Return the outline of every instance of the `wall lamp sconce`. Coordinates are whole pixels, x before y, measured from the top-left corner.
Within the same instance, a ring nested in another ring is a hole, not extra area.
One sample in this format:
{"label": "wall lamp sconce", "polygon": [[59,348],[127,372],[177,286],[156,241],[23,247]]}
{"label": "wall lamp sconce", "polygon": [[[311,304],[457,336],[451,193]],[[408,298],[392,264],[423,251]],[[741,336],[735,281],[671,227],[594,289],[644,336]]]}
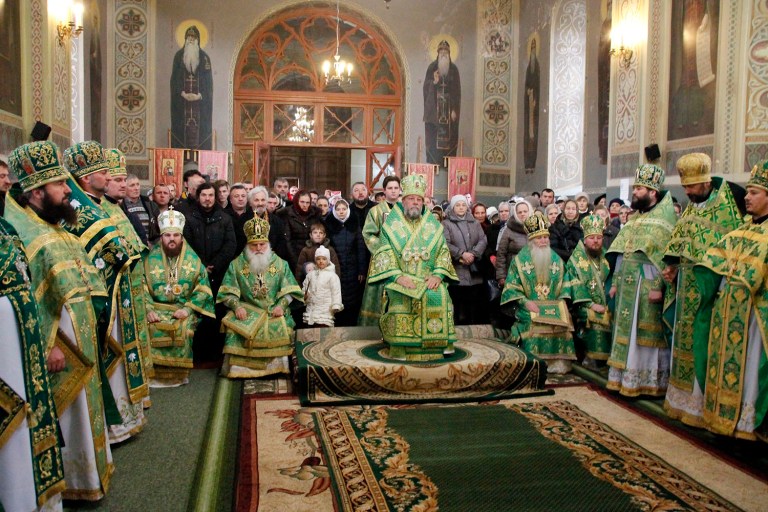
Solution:
{"label": "wall lamp sconce", "polygon": [[81,2],[74,3],[70,0],[59,0],[52,5],[53,15],[56,21],[57,41],[63,47],[65,40],[77,38],[83,31],[83,24],[82,24],[84,8]]}
{"label": "wall lamp sconce", "polygon": [[612,48],[610,51],[610,55],[619,58],[619,64],[623,69],[628,69],[631,63],[633,55],[633,50],[627,47],[622,44],[617,48]]}

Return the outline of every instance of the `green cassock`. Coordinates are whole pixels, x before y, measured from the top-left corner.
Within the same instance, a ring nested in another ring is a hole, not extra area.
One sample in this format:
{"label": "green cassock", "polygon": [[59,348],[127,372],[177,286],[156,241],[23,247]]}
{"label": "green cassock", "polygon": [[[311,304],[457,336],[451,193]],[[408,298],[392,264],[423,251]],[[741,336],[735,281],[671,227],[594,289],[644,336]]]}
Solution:
{"label": "green cassock", "polygon": [[[290,269],[288,263],[273,253],[265,272],[258,274],[252,271],[245,251],[249,250],[247,246],[235,260],[230,263],[218,292],[217,302],[225,304],[230,310],[222,321],[227,333],[223,353],[228,356],[229,366],[239,366],[249,369],[248,375],[240,375],[231,370],[229,377],[253,377],[275,373],[269,366],[274,359],[291,355],[293,348],[293,329],[295,325],[288,307],[292,299],[303,302],[303,294]],[[245,308],[248,315],[245,321],[236,320],[234,311],[240,307]],[[285,313],[279,317],[273,317],[272,312],[279,305]]]}
{"label": "green cassock", "polygon": [[[48,500],[63,490],[65,486],[62,456],[59,445],[60,433],[52,389],[46,369],[46,347],[41,336],[38,308],[28,275],[28,265],[21,240],[11,225],[0,217],[0,296],[5,297],[11,302],[19,332],[21,360],[8,360],[6,353],[0,363],[0,449],[27,417],[30,444],[29,451],[32,458],[32,468],[37,505],[41,506]],[[8,383],[2,380],[3,365],[15,366],[20,363],[23,367],[25,401]],[[0,479],[5,471],[14,471],[14,468],[0,468]]]}
{"label": "green cassock", "polygon": [[[429,359],[442,358],[444,351],[451,351],[456,340],[452,305],[445,280],[458,281],[446,242],[442,226],[430,212],[424,213],[415,221],[408,220],[405,216],[402,203],[397,203],[391,210],[382,225],[378,247],[372,257],[367,281],[372,284],[380,283],[384,284],[385,298],[381,307],[382,314],[379,323],[384,339],[390,346],[390,357],[404,359]],[[426,289],[425,279],[431,276],[441,277],[442,281],[435,290]],[[409,276],[416,286],[412,291],[395,282],[402,276]]]}
{"label": "green cassock", "polygon": [[[48,224],[29,208],[22,208],[10,197],[6,197],[5,217],[17,230],[25,246],[33,292],[38,305],[41,337],[47,354],[56,346],[62,350],[66,358],[66,369],[49,376],[53,391],[57,413],[61,417],[78,396],[81,391],[85,391],[94,455],[92,462],[95,467],[83,466],[84,471],[96,470],[101,484],[101,490],[68,488],[63,494],[65,498],[76,499],[105,493],[114,467],[107,457],[107,438],[104,426],[105,410],[103,399],[111,399],[111,394],[102,394],[101,369],[99,365],[98,340],[95,328],[98,318],[105,307],[108,297],[104,282],[81,245],[78,238],[57,225]],[[67,337],[60,327],[62,308],[66,308],[76,335]],[[113,399],[107,418],[111,414],[120,420]]]}
{"label": "green cassock", "polygon": [[[143,267],[147,285],[147,310],[160,316],[160,322],[149,324],[152,356],[158,378],[173,378],[177,373],[173,369],[189,369],[193,367],[192,340],[201,315],[215,318],[213,297],[205,267],[197,255],[188,244],[184,243],[178,257],[169,259],[165,254],[160,243],[154,247],[145,259]],[[189,316],[184,319],[174,319],[173,314],[181,308],[189,310]]]}
{"label": "green cassock", "polygon": [[[587,253],[584,244],[580,241],[566,264],[566,271],[572,292],[572,300],[576,310],[576,331],[586,345],[586,355],[595,360],[607,360],[610,356],[612,323],[611,314],[608,310],[606,282],[611,271],[603,249],[600,258],[591,258]],[[590,308],[595,304],[607,307],[605,313],[599,314]]]}
{"label": "green cassock", "polygon": [[[516,303],[515,317],[516,321],[512,328],[510,337],[512,341],[522,340],[523,349],[545,359],[555,359],[576,360],[575,350],[571,332],[573,328],[565,300],[571,297],[570,283],[566,279],[565,267],[562,260],[555,251],[550,250],[549,283],[540,283],[537,277],[529,245],[526,245],[516,256],[510,265],[501,298],[501,305]],[[533,314],[523,305],[528,301],[535,301],[541,310],[538,315]]]}
{"label": "green cassock", "polygon": [[[363,326],[378,326],[381,314],[382,298],[384,282],[366,282],[363,295],[358,321],[358,325]],[[372,208],[366,217],[365,223],[362,230],[362,236],[367,248],[371,255],[375,254],[381,243],[381,231],[382,225],[389,214],[391,210],[389,203],[382,201]]]}
{"label": "green cassock", "polygon": [[[763,424],[768,408],[768,361],[765,356],[768,351],[768,224],[757,224],[748,223],[726,235],[715,247],[709,249],[703,259],[694,269],[702,298],[694,328],[694,359],[697,379],[704,384],[704,403],[703,418],[705,428],[715,433],[748,439],[756,439],[754,431]],[[748,397],[746,389],[751,386],[756,396]]]}
{"label": "green cassock", "polygon": [[709,197],[701,207],[690,203],[674,228],[664,259],[666,263],[678,266],[676,293],[674,302],[666,305],[665,316],[673,326],[670,377],[664,408],[669,416],[692,426],[702,426],[700,392],[704,382],[698,381],[699,388],[694,394],[694,360],[693,333],[696,314],[700,306],[701,294],[694,273],[694,265],[702,261],[707,250],[717,244],[725,235],[738,227],[743,221],[730,188],[723,178],[715,177],[712,181],[713,189]]}

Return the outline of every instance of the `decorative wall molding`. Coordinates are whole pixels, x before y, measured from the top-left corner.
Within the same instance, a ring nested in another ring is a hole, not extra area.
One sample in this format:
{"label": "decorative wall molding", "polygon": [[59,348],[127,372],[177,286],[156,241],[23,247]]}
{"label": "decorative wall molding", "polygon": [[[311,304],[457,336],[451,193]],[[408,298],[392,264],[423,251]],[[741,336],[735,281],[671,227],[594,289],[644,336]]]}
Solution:
{"label": "decorative wall molding", "polygon": [[43,119],[43,29],[43,4],[42,0],[31,0],[31,37],[32,83],[32,111],[34,120],[39,121]]}
{"label": "decorative wall molding", "polygon": [[747,108],[746,131],[747,135],[762,134],[768,134],[768,54],[767,50],[768,42],[768,3],[764,0],[753,0],[751,10],[751,17],[749,40],[747,52]]}
{"label": "decorative wall molding", "polygon": [[584,160],[584,128],[586,38],[586,0],[563,0],[553,8],[552,22],[550,79],[549,124],[550,128],[549,149],[548,184],[556,190],[565,192],[580,191],[582,187]]}
{"label": "decorative wall molding", "polygon": [[648,113],[646,121],[648,138],[647,143],[660,143],[662,134],[659,129],[661,121],[666,121],[666,116],[660,115],[664,110],[661,104],[661,67],[665,61],[662,57],[663,14],[665,6],[662,0],[650,0],[649,15],[651,19],[648,25],[648,65],[650,76],[648,87]]}
{"label": "decorative wall molding", "polygon": [[716,100],[718,104],[716,109],[715,140],[722,142],[716,146],[715,157],[713,161],[714,170],[721,174],[735,174],[739,166],[736,162],[741,159],[741,155],[737,148],[736,138],[743,140],[743,130],[737,124],[737,119],[741,119],[743,113],[741,109],[746,108],[748,113],[750,108],[745,106],[743,102],[739,101],[740,94],[740,72],[738,68],[743,66],[743,60],[738,58],[739,51],[742,40],[739,27],[740,16],[739,16],[741,0],[722,0],[721,5],[721,17],[724,17],[725,31],[721,21],[720,33],[726,35],[719,38],[719,45],[727,45],[725,59],[718,64],[719,70],[723,70],[725,64],[725,72],[720,71],[720,76],[725,86],[724,91],[719,88]]}
{"label": "decorative wall molding", "polygon": [[[614,111],[613,147],[615,152],[628,149],[637,150],[639,138],[639,116],[640,56],[637,47],[634,56],[628,68],[615,65],[616,73],[615,80],[612,80],[612,87],[615,82]],[[614,23],[618,25],[625,19],[636,20],[641,19],[641,0],[622,0],[614,3]]]}
{"label": "decorative wall molding", "polygon": [[67,41],[67,45],[53,44],[53,87],[52,91],[53,109],[53,123],[60,127],[69,130],[71,119],[71,111],[69,103],[70,99],[70,76],[69,53],[69,45],[74,46],[71,41]]}

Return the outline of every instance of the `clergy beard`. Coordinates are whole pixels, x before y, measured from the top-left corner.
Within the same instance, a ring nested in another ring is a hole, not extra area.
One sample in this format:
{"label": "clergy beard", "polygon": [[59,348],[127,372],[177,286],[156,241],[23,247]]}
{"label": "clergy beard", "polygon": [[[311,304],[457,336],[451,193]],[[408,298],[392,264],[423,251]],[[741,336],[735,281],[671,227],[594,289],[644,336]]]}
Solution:
{"label": "clergy beard", "polygon": [[187,70],[191,73],[196,72],[199,64],[199,54],[200,50],[198,41],[194,41],[185,43],[183,58],[184,65]]}
{"label": "clergy beard", "polygon": [[413,221],[419,219],[421,216],[421,208],[419,207],[414,206],[414,207],[403,210],[407,219]]}
{"label": "clergy beard", "polygon": [[594,248],[590,248],[585,245],[585,250],[589,257],[596,259],[600,258],[602,255],[602,247]]}
{"label": "clergy beard", "polygon": [[42,208],[40,209],[34,208],[39,217],[45,221],[52,224],[57,224],[61,221],[63,221],[67,224],[73,226],[77,225],[77,211],[70,204],[68,200],[57,205],[53,203],[48,195],[44,193],[42,200]]}
{"label": "clergy beard", "polygon": [[164,245],[163,246],[163,251],[167,258],[173,258],[178,257],[183,247],[183,243],[179,243],[173,248],[169,248]]}
{"label": "clergy beard", "polygon": [[632,209],[640,211],[646,211],[652,206],[650,197],[648,196],[642,198],[633,198],[631,205]]}
{"label": "clergy beard", "polygon": [[249,261],[251,271],[258,274],[264,273],[267,270],[272,254],[271,248],[262,254],[256,254],[252,252],[249,248],[246,248],[246,255]]}
{"label": "clergy beard", "polygon": [[537,278],[537,282],[543,284],[550,284],[550,266],[552,262],[551,259],[551,247],[537,247],[531,244],[530,247],[531,256],[534,266]]}
{"label": "clergy beard", "polygon": [[447,78],[449,70],[450,62],[450,56],[446,54],[438,55],[438,70],[441,77]]}

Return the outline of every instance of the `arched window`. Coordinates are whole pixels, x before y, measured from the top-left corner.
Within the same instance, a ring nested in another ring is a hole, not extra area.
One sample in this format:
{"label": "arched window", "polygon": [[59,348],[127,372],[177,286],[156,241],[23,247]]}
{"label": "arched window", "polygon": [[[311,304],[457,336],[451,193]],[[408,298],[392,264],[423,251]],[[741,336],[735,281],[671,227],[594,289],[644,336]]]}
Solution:
{"label": "arched window", "polygon": [[[250,172],[257,172],[255,181],[267,184],[269,177],[257,169],[259,148],[272,145],[348,148],[357,148],[380,153],[394,152],[402,137],[402,109],[404,90],[401,66],[390,42],[372,22],[359,13],[342,8],[339,19],[339,53],[342,59],[354,65],[350,82],[326,82],[322,69],[323,60],[332,60],[336,50],[336,6],[319,4],[314,6],[291,7],[276,13],[254,30],[242,47],[237,58],[234,79],[234,107],[235,179],[247,178]],[[376,182],[369,166],[368,183]]]}

